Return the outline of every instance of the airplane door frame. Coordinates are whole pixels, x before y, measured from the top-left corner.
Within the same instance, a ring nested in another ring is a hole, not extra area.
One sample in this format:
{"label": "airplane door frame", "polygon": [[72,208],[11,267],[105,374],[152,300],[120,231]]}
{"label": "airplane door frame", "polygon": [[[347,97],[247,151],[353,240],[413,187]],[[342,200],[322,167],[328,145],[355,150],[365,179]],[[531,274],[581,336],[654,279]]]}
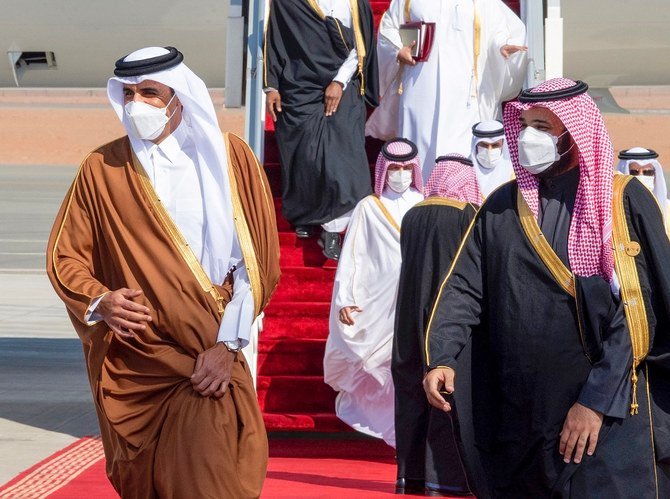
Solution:
{"label": "airplane door frame", "polygon": [[563,76],[563,20],[561,16],[561,0],[546,0],[546,10],[545,3],[534,0],[521,0],[521,17],[526,25],[529,62],[525,84],[526,88],[534,87],[547,79]]}
{"label": "airplane door frame", "polygon": [[249,0],[248,9],[248,24],[246,70],[245,123],[245,139],[262,164],[264,159],[265,105],[265,95],[263,91],[264,67],[264,58],[263,44],[267,14],[269,10],[269,0]]}

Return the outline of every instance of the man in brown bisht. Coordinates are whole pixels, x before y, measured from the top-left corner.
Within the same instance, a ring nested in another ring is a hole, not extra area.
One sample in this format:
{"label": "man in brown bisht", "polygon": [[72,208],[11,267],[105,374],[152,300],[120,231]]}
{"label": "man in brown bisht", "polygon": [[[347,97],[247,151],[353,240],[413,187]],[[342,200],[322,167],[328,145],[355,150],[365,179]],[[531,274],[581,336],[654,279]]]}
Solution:
{"label": "man in brown bisht", "polygon": [[107,95],[129,134],[93,151],[83,162],[56,219],[48,245],[47,270],[55,290],[63,300],[82,342],[106,456],[108,477],[122,498],[247,498],[260,496],[268,458],[267,438],[247,362],[239,350],[248,342],[253,319],[263,310],[279,279],[279,253],[274,210],[267,180],[253,153],[241,138],[220,132],[212,101],[203,82],[182,63],[183,55],[174,48],[149,47],[135,52],[116,62],[115,77],[109,80]]}

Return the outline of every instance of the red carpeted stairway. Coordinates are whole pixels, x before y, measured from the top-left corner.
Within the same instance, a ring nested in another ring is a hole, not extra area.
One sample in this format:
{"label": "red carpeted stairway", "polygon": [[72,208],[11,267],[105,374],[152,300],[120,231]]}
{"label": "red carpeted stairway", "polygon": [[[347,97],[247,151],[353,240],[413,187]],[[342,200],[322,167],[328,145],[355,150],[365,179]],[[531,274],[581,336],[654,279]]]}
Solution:
{"label": "red carpeted stairway", "polygon": [[[268,115],[266,121],[264,166],[275,198],[280,242],[282,277],[276,292],[265,312],[264,329],[259,340],[257,391],[260,404],[268,431],[310,431],[329,432],[350,430],[334,414],[335,392],[323,382],[323,357],[328,330],[328,321],[335,267],[335,263],[325,259],[315,239],[302,240],[297,239],[290,225],[281,217],[281,177],[273,124]],[[376,25],[389,4],[388,0],[370,0]],[[380,141],[368,139],[366,147],[372,168],[381,145]],[[518,13],[519,0],[506,2]]]}
{"label": "red carpeted stairway", "polygon": [[334,416],[334,404],[335,392],[323,382],[323,358],[328,329],[328,319],[335,268],[335,264],[326,260],[314,238],[305,240],[297,239],[291,227],[281,216],[281,176],[272,120],[267,116],[264,164],[275,199],[278,221],[282,275],[280,283],[269,305],[265,311],[264,328],[259,339],[258,375],[257,382],[258,397],[268,431],[340,431],[348,428]]}

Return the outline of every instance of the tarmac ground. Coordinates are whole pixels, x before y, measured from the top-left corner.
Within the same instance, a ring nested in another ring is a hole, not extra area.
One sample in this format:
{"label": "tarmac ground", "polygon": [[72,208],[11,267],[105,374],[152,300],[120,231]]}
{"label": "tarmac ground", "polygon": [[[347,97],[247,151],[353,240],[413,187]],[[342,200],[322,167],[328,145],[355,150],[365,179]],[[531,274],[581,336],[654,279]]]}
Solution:
{"label": "tarmac ground", "polygon": [[[123,130],[101,90],[46,90],[0,89],[0,484],[80,437],[98,433],[98,427],[87,380],[81,348],[60,300],[55,296],[44,271],[46,242],[56,213],[74,176],[79,163],[90,150],[123,134]],[[640,145],[656,149],[670,167],[670,87],[620,89],[612,92],[620,105],[634,112],[630,114],[607,114],[605,118],[616,150]],[[222,129],[242,135],[244,117],[243,110],[227,110],[222,107],[222,91],[212,91]]]}

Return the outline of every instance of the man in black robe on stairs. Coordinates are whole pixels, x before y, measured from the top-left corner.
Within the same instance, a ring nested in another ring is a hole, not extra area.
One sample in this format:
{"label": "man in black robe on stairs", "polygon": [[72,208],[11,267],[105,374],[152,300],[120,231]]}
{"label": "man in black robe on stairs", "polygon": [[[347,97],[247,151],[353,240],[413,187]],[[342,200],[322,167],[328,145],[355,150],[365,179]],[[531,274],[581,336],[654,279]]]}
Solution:
{"label": "man in black robe on stairs", "polygon": [[448,412],[452,407],[440,391],[454,394],[470,481],[477,498],[670,498],[670,242],[664,232],[661,214],[652,195],[634,177],[613,174],[613,151],[603,120],[584,83],[556,78],[523,93],[505,109],[505,130],[517,179],[503,186],[488,198],[478,213],[452,269],[443,280],[427,329],[427,374],[423,384],[431,404]]}
{"label": "man in black robe on stairs", "polygon": [[272,0],[265,39],[264,89],[267,96],[267,110],[274,121],[282,171],[282,214],[294,226],[298,237],[310,237],[314,226],[322,225],[323,230],[320,242],[327,257],[337,259],[340,251],[340,233],[346,228],[350,213],[359,201],[371,193],[369,166],[365,150],[366,103],[376,107],[378,96],[377,71],[373,19],[369,3],[365,0]]}

